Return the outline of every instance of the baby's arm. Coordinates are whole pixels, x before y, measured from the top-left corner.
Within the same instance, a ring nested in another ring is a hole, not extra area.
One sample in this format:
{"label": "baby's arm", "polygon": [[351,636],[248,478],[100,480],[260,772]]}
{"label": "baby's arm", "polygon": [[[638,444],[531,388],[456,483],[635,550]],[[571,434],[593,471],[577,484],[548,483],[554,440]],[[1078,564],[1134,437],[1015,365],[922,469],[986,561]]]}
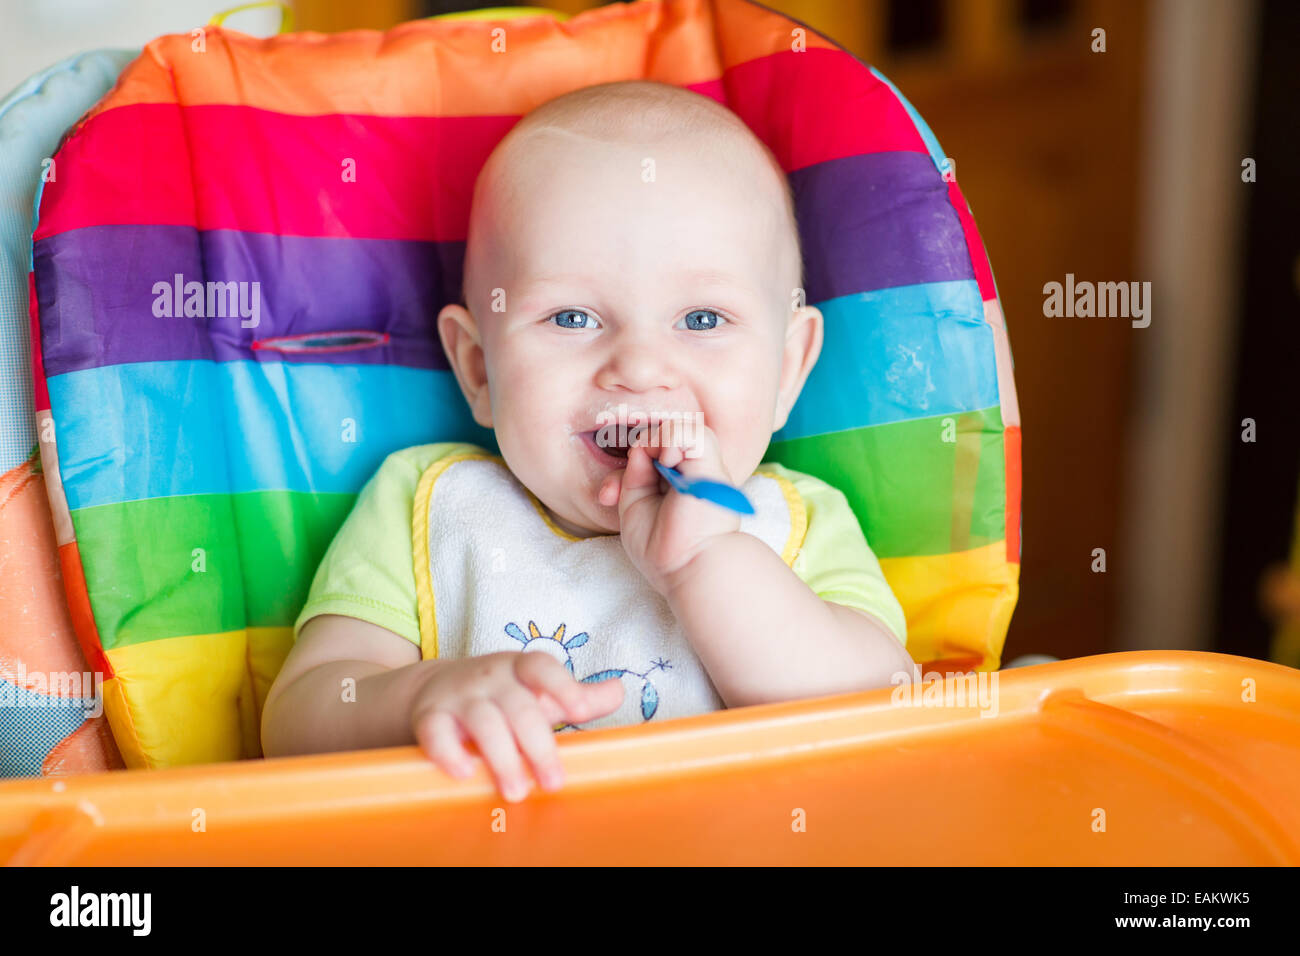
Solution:
{"label": "baby's arm", "polygon": [[522,799],[531,787],[522,756],[526,757],[546,789],[558,789],[563,778],[552,728],[556,723],[589,721],[617,709],[624,695],[617,679],[594,684],[578,683],[558,661],[545,654],[511,651],[461,659],[420,660],[420,650],[402,636],[371,623],[339,615],[321,615],[308,619],[267,697],[262,722],[263,751],[269,757],[299,753],[359,749],[418,743],[426,755],[451,775],[465,776],[473,771],[464,743],[474,741],[508,801]]}
{"label": "baby's arm", "polygon": [[[266,698],[262,722],[262,744],[266,756],[349,750],[408,744],[413,740],[409,717],[411,700],[428,673],[445,662],[437,660],[421,661],[419,648],[401,636],[369,622],[336,615],[321,615],[307,621]],[[345,680],[356,681],[351,695],[345,696]]]}
{"label": "baby's arm", "polygon": [[895,674],[903,671],[918,681],[920,676],[910,655],[881,622],[859,610],[820,599],[770,547],[750,534],[735,532],[715,537],[672,576],[666,598],[728,708],[861,690],[889,685]]}

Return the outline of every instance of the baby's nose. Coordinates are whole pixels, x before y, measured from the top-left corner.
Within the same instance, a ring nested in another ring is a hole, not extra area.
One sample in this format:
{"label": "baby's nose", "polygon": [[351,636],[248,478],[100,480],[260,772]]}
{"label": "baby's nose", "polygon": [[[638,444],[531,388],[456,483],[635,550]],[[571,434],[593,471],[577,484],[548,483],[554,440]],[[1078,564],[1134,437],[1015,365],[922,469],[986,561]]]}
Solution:
{"label": "baby's nose", "polygon": [[637,393],[676,389],[681,383],[669,343],[652,341],[652,336],[642,335],[625,335],[612,344],[598,376],[597,383],[601,388],[626,390]]}

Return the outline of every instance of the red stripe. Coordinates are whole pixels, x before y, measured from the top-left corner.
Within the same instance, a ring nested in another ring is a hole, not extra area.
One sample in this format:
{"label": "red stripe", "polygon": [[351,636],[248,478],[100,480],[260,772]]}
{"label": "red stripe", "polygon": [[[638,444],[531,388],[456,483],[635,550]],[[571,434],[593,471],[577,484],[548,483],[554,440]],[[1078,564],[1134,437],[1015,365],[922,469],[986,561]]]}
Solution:
{"label": "red stripe", "polygon": [[73,541],[59,547],[59,559],[74,632],[92,671],[102,673],[105,681],[114,677],[115,673],[103,650],[89,599],[77,542]]}
{"label": "red stripe", "polygon": [[967,203],[958,185],[955,180],[949,180],[948,184],[951,201],[960,218],[970,254],[975,275],[981,295],[982,300],[987,301],[997,298],[992,272],[985,248]]}
{"label": "red stripe", "polygon": [[1021,455],[1021,428],[1017,426],[1009,426],[1004,429],[1004,451],[1006,494],[1006,556],[1009,563],[1019,564],[1021,560],[1020,532],[1021,528],[1021,488],[1022,484]]}
{"label": "red stripe", "polygon": [[919,664],[922,674],[922,680],[927,679],[928,675],[936,673],[942,676],[974,671],[983,662],[983,657],[979,655],[969,655],[957,657],[941,658],[923,662]]}
{"label": "red stripe", "polygon": [[28,272],[30,342],[33,377],[34,412],[46,411],[50,409],[50,405],[43,365],[40,337],[39,314],[34,272]]}
{"label": "red stripe", "polygon": [[[474,181],[487,156],[518,118],[513,116],[449,117],[342,115],[298,116],[235,105],[136,104],[108,110],[93,117],[58,151],[59,178],[45,185],[36,239],[83,227],[112,224],[178,225],[284,235],[444,241],[464,241]],[[846,53],[816,49],[764,57],[729,70],[722,80],[699,83],[691,89],[727,103],[771,148],[786,171],[863,153],[900,150],[926,152],[919,134],[892,92]],[[355,182],[344,176],[355,169]]]}

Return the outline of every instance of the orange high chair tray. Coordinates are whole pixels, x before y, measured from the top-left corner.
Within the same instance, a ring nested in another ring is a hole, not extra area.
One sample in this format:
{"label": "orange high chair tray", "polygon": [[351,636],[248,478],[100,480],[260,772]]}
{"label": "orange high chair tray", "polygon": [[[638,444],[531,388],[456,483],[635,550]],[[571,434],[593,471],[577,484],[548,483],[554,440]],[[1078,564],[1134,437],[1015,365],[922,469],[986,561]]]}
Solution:
{"label": "orange high chair tray", "polygon": [[1300,862],[1300,671],[1257,660],[1197,652],[1133,652],[1100,656],[867,692],[719,712],[657,725],[584,732],[559,740],[567,783],[557,794],[536,789],[520,804],[503,802],[481,763],[472,779],[453,780],[424,759],[414,747],[0,783],[0,858],[12,864],[146,865],[301,864],[464,864],[1295,865]]}

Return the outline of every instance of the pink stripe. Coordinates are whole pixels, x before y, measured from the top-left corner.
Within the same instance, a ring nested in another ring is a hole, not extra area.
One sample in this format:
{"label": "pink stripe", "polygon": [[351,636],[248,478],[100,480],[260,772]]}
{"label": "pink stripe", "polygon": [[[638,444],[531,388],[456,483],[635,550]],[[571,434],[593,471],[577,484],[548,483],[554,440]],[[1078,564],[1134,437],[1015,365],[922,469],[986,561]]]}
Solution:
{"label": "pink stripe", "polygon": [[34,412],[46,411],[50,409],[50,403],[44,371],[41,346],[37,296],[35,286],[35,272],[28,272],[29,311],[30,339],[34,397]]}
{"label": "pink stripe", "polygon": [[895,151],[929,153],[919,133],[899,99],[859,61],[843,51],[814,48],[802,53],[786,52],[751,61],[728,70],[724,78],[727,103],[771,149],[787,173],[826,161],[862,154]]}
{"label": "pink stripe", "polygon": [[487,155],[514,122],[514,117],[429,118],[332,115],[307,117],[285,115],[239,106],[179,106],[172,104],[139,104],[103,112],[94,118],[58,153],[59,178],[46,186],[36,240],[85,226],[116,224],[186,225],[205,230],[225,229],[286,235],[441,241],[465,238],[473,182]]}
{"label": "pink stripe", "polygon": [[983,301],[995,300],[997,296],[991,268],[983,242],[966,201],[955,179],[948,181],[950,200],[959,216],[971,257],[974,272]]}
{"label": "pink stripe", "polygon": [[[45,187],[36,239],[87,226],[118,224],[176,225],[285,235],[440,241],[464,241],[474,180],[491,150],[518,118],[513,116],[445,117],[342,115],[296,116],[236,105],[133,104],[93,116],[58,153],[59,177]],[[886,151],[927,151],[898,98],[848,53],[817,49],[771,55],[733,68],[722,79],[694,85],[691,89],[726,103],[769,144],[786,172],[849,156]]]}

